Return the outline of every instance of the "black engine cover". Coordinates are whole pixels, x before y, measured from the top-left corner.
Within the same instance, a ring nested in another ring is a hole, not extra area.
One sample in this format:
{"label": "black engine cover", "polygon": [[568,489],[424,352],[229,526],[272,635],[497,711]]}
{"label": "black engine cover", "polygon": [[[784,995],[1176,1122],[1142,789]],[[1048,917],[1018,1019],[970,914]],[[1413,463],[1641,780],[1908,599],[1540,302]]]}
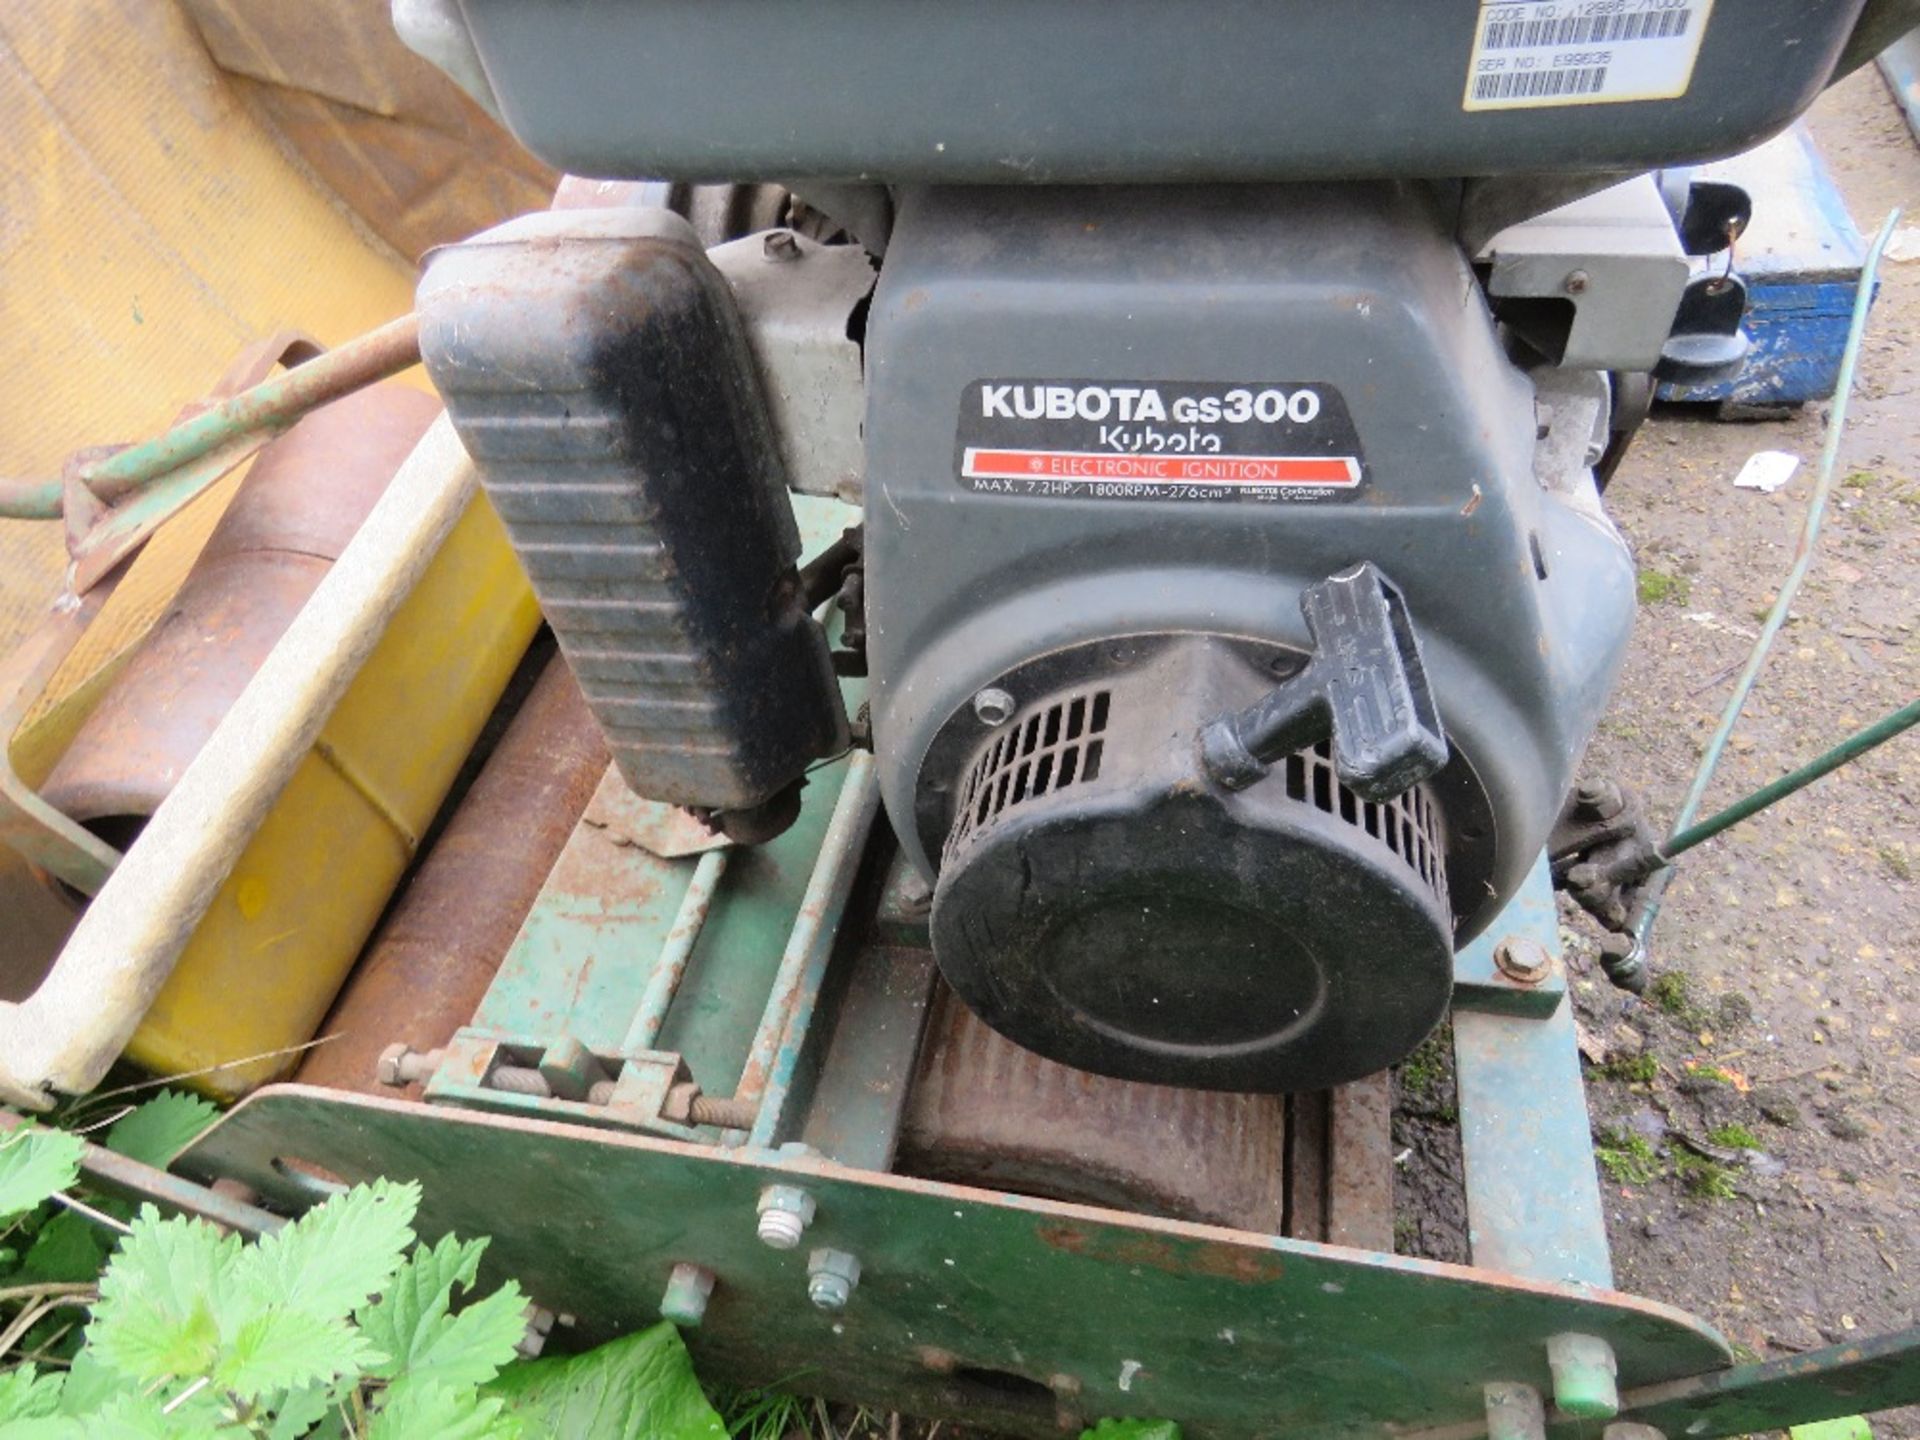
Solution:
{"label": "black engine cover", "polygon": [[990,730],[948,788],[952,818],[933,906],[933,945],[948,982],[981,1017],[1015,1042],[1069,1065],[1121,1078],[1202,1088],[1270,1092],[1318,1088],[1365,1076],[1404,1057],[1442,1017],[1450,994],[1453,946],[1442,810],[1425,784],[1376,805],[1340,785],[1325,745],[1292,756],[1246,790],[1229,794],[1200,778],[1195,734],[1210,718],[1255,699],[1298,660],[1276,646],[1180,634],[1117,641],[1059,670],[1063,684],[1013,697],[1013,715]]}

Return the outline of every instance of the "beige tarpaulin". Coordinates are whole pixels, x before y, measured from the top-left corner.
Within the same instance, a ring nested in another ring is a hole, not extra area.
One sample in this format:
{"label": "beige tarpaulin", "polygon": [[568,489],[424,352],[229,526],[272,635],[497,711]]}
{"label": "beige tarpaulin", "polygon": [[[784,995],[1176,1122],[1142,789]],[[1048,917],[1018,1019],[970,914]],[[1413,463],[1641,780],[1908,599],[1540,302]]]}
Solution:
{"label": "beige tarpaulin", "polygon": [[[546,203],[552,177],[390,33],[384,0],[205,0],[189,10],[169,0],[0,0],[0,304],[0,475],[51,475],[75,448],[154,434],[215,381],[244,344],[291,325],[333,344],[410,309],[417,250]],[[68,687],[144,630],[177,585],[219,512],[219,495],[152,544],[55,685]],[[0,648],[10,648],[54,600],[65,560],[57,525],[0,521]],[[21,942],[42,896],[19,878],[11,852],[0,852],[0,903]],[[217,65],[208,42],[240,72]]]}

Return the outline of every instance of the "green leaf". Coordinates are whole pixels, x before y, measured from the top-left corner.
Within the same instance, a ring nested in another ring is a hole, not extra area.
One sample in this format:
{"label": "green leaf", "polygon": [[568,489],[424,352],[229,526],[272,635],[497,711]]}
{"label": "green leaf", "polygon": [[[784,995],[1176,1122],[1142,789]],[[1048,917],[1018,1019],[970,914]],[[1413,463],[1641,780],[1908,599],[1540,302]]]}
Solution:
{"label": "green leaf", "polygon": [[228,1300],[232,1275],[242,1254],[240,1239],[223,1235],[203,1220],[162,1220],[152,1205],[146,1205],[100,1279],[100,1296],[88,1328],[88,1346],[99,1362],[138,1382],[206,1373],[219,1349],[219,1328],[214,1319]]}
{"label": "green leaf", "polygon": [[267,1431],[267,1440],[298,1440],[309,1435],[316,1425],[332,1413],[339,1397],[334,1386],[317,1384],[294,1390],[279,1402]]}
{"label": "green leaf", "polygon": [[77,1182],[84,1142],[69,1133],[37,1127],[21,1127],[0,1139],[0,1219],[35,1209],[50,1197]]}
{"label": "green leaf", "polygon": [[218,1433],[211,1413],[212,1396],[203,1389],[188,1404],[170,1414],[164,1413],[162,1401],[156,1397],[128,1394],[115,1397],[94,1415],[86,1418],[85,1427],[88,1440],[182,1440],[183,1436],[199,1440]]}
{"label": "green leaf", "polygon": [[64,1210],[52,1217],[41,1227],[23,1259],[19,1273],[22,1283],[47,1282],[88,1282],[98,1276],[106,1260],[107,1252],[93,1223],[70,1211]]}
{"label": "green leaf", "polygon": [[1080,1440],[1182,1440],[1179,1426],[1170,1420],[1101,1419],[1096,1426],[1082,1431]]}
{"label": "green leaf", "polygon": [[61,1373],[40,1374],[32,1363],[25,1363],[0,1373],[0,1422],[45,1418],[58,1412],[65,1377]]}
{"label": "green leaf", "polygon": [[477,1387],[494,1379],[514,1358],[527,1330],[527,1299],[516,1283],[509,1282],[489,1296],[467,1305],[422,1338],[405,1375],[454,1387]]}
{"label": "green leaf", "polygon": [[218,1113],[214,1103],[186,1093],[163,1091],[118,1120],[106,1133],[105,1148],[145,1164],[162,1168],[212,1124]]}
{"label": "green leaf", "polygon": [[418,1246],[379,1297],[356,1313],[356,1324],[388,1358],[374,1373],[381,1378],[392,1378],[407,1371],[424,1344],[450,1311],[454,1289],[472,1286],[487,1240],[464,1242],[449,1234],[432,1247]]}
{"label": "green leaf", "polygon": [[646,1440],[726,1440],[726,1429],[701,1390],[678,1332],[670,1323],[663,1323],[611,1342],[585,1354],[512,1366],[486,1388],[486,1393],[502,1397],[523,1422],[528,1433],[564,1440],[621,1440],[625,1437],[642,1437]]}
{"label": "green leaf", "polygon": [[0,1440],[94,1440],[85,1424],[79,1420],[64,1416],[30,1418],[0,1423]]}
{"label": "green leaf", "polygon": [[302,1312],[275,1308],[254,1315],[226,1337],[211,1372],[215,1384],[249,1402],[283,1391],[333,1380],[336,1376],[361,1374],[379,1353],[342,1319],[320,1320]]}
{"label": "green leaf", "polygon": [[515,1440],[524,1432],[516,1417],[507,1413],[503,1399],[476,1395],[472,1390],[456,1390],[437,1383],[403,1380],[390,1387],[368,1430],[368,1440]]}
{"label": "green leaf", "polygon": [[286,1308],[320,1319],[343,1319],[371,1295],[384,1289],[399,1267],[405,1248],[413,1239],[410,1227],[421,1197],[418,1185],[379,1180],[337,1194],[244,1252],[234,1274],[235,1305],[249,1314],[270,1308]]}
{"label": "green leaf", "polygon": [[1872,1428],[1864,1417],[1855,1415],[1842,1417],[1791,1427],[1787,1430],[1791,1440],[1872,1440]]}
{"label": "green leaf", "polygon": [[220,1433],[217,1415],[211,1409],[211,1400],[169,1414],[163,1413],[161,1400],[133,1394],[114,1395],[96,1409],[0,1426],[0,1440],[190,1440],[205,1440]]}
{"label": "green leaf", "polygon": [[511,1282],[491,1296],[451,1314],[456,1288],[462,1292],[472,1286],[486,1241],[461,1242],[449,1234],[433,1247],[418,1247],[378,1299],[358,1313],[357,1322],[365,1336],[388,1357],[373,1373],[385,1379],[406,1376],[451,1387],[476,1386],[491,1380],[511,1360],[525,1331],[525,1296]]}
{"label": "green leaf", "polygon": [[133,1391],[136,1387],[134,1382],[103,1364],[92,1349],[82,1349],[75,1357],[67,1372],[60,1407],[62,1413],[69,1416],[87,1415],[103,1407],[116,1396]]}

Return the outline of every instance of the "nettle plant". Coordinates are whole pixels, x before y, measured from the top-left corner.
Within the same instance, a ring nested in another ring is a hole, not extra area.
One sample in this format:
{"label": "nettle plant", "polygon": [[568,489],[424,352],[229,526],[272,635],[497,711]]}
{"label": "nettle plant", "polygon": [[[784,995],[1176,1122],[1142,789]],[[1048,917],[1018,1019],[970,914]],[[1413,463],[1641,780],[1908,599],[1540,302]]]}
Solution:
{"label": "nettle plant", "polygon": [[[416,1242],[417,1185],[379,1181],[345,1190],[253,1243],[198,1219],[164,1218],[149,1204],[123,1224],[105,1206],[75,1198],[84,1143],[62,1130],[20,1125],[0,1139],[0,1301],[20,1306],[0,1336],[0,1354],[27,1353],[0,1375],[0,1440],[117,1440],[121,1437],[344,1437],[479,1440],[525,1435],[670,1437],[674,1440],[721,1440],[726,1431],[697,1384],[677,1332],[665,1323],[576,1357],[526,1362],[515,1358],[527,1324],[527,1299],[511,1280],[486,1295],[473,1294],[486,1239]],[[170,1095],[138,1108],[108,1132],[110,1147],[161,1164],[208,1122],[211,1106]],[[84,1327],[47,1328],[74,1305],[87,1308]],[[110,1253],[93,1238],[97,1225],[125,1231]],[[92,1256],[98,1284],[73,1276]]]}

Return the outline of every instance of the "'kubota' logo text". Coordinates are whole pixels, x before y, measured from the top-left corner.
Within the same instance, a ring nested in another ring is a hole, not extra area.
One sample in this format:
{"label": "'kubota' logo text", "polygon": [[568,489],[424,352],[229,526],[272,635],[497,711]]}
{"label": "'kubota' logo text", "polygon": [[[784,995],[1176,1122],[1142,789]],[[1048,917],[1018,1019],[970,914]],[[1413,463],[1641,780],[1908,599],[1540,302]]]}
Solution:
{"label": "'kubota' logo text", "polygon": [[1232,388],[1222,394],[1178,395],[1169,405],[1154,386],[1083,386],[1004,383],[981,385],[982,418],[1144,422],[1172,420],[1182,424],[1244,423],[1248,422],[1310,424],[1321,414],[1321,397],[1314,389]]}
{"label": "'kubota' logo text", "polygon": [[1088,386],[1077,389],[1062,385],[1023,385],[1003,384],[982,386],[982,414],[984,418],[1006,418],[1101,421],[1111,418],[1123,421],[1142,420],[1166,420],[1168,411],[1158,392],[1153,388]]}

